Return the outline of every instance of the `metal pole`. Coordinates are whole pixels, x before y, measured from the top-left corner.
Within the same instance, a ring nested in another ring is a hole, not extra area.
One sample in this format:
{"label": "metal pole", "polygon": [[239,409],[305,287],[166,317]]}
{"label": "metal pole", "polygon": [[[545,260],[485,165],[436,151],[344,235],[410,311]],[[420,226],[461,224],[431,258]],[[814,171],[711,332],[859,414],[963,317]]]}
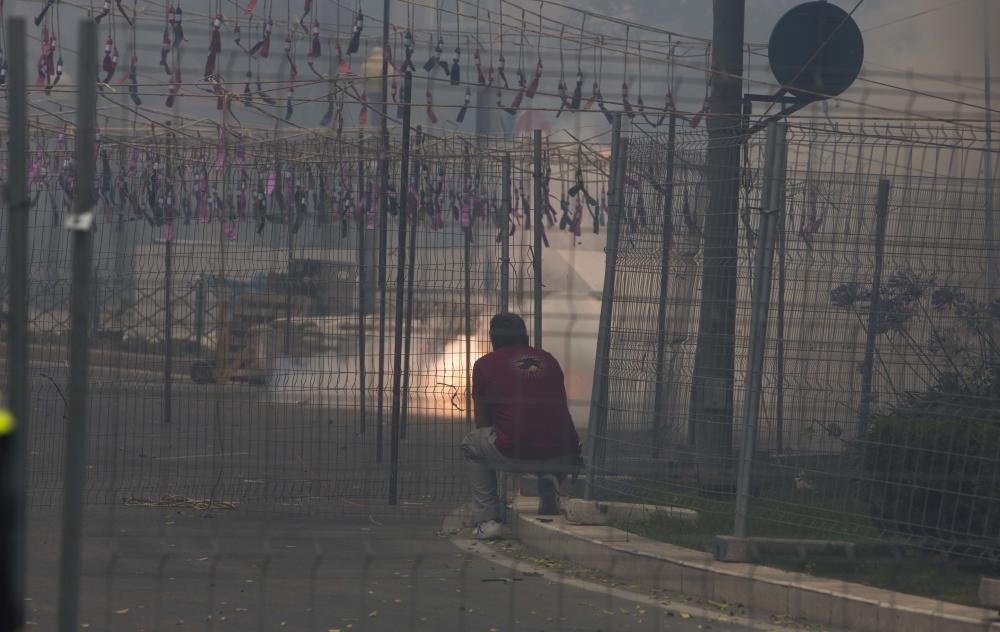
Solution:
{"label": "metal pole", "polygon": [[[388,121],[387,117],[389,92],[388,88],[390,39],[390,0],[383,0],[382,33],[382,58],[381,81],[381,102],[380,106],[381,130],[383,143],[381,161],[387,166],[389,144]],[[387,169],[383,169],[382,185],[380,194],[384,204],[388,199],[387,193],[388,175]],[[385,206],[383,203],[383,216]]]}
{"label": "metal pole", "polygon": [[[386,255],[389,239],[389,198],[386,193],[389,188],[389,160],[387,150],[382,157],[382,203],[378,223],[378,286],[379,290],[378,309],[378,400],[375,404],[375,462],[382,463],[382,449],[384,431],[385,389],[385,299]],[[406,200],[399,198],[396,205],[398,214],[406,213]],[[383,137],[384,146],[388,151],[389,142]],[[383,129],[384,134],[389,133]]]}
{"label": "metal pole", "polygon": [[585,499],[591,499],[598,455],[602,453],[601,441],[604,436],[607,418],[607,385],[610,344],[610,327],[613,307],[622,195],[621,187],[624,177],[627,142],[621,138],[621,113],[614,114],[612,129],[610,176],[608,185],[609,203],[606,235],[605,268],[589,416],[587,437],[588,445],[588,456],[587,461],[588,473],[585,488]]}
{"label": "metal pole", "polygon": [[8,158],[9,179],[6,194],[9,213],[8,240],[8,276],[9,288],[7,393],[8,411],[12,419],[0,429],[0,466],[4,467],[0,515],[3,525],[0,532],[8,534],[0,552],[0,629],[21,629],[25,622],[26,566],[27,539],[26,535],[27,481],[26,456],[29,422],[30,382],[28,378],[28,280],[29,210],[27,190],[27,153],[26,44],[25,21],[19,16],[7,20],[7,40],[10,59],[8,86],[9,135]]}
{"label": "metal pole", "polygon": [[739,455],[734,535],[741,538],[748,536],[749,500],[751,487],[753,456],[755,450],[762,388],[762,377],[765,357],[770,295],[773,272],[773,258],[777,225],[783,209],[786,123],[782,122],[769,124],[766,154],[764,189],[761,196],[765,209],[761,216],[758,245],[756,253],[754,287],[752,298],[750,345],[743,411],[743,444]]}
{"label": "metal pole", "polygon": [[206,290],[204,276],[203,274],[196,283],[195,304],[195,331],[197,355],[201,357],[203,349],[203,344],[205,324],[205,292]]}
{"label": "metal pole", "polygon": [[876,229],[875,262],[872,282],[870,311],[867,325],[865,353],[862,370],[861,396],[859,402],[859,436],[864,436],[867,432],[873,402],[874,362],[876,347],[877,326],[880,315],[881,278],[883,269],[888,211],[891,183],[888,179],[879,180],[876,207]]}
{"label": "metal pole", "polygon": [[170,424],[172,420],[172,381],[173,359],[173,343],[172,336],[173,330],[172,289],[173,278],[172,271],[172,239],[166,239],[164,243],[164,292],[165,296],[164,323],[164,387],[163,420],[165,424]]}
{"label": "metal pole", "polygon": [[286,227],[287,233],[287,255],[286,278],[286,318],[284,336],[284,354],[287,359],[291,353],[292,331],[293,299],[293,281],[292,274],[294,250],[294,241],[293,226],[295,221],[292,217],[293,210],[289,209]]}
{"label": "metal pole", "polygon": [[499,313],[506,313],[509,308],[510,282],[510,227],[511,191],[511,158],[509,153],[505,153],[502,162],[502,177],[501,210],[503,217],[500,226],[502,232],[501,239],[501,254],[500,289],[498,309]]}
{"label": "metal pole", "polygon": [[70,301],[71,318],[69,400],[60,567],[58,631],[63,632],[76,632],[78,628],[78,613],[81,564],[81,545],[83,513],[83,490],[86,473],[89,338],[88,327],[93,238],[92,225],[94,217],[93,209],[94,155],[96,120],[96,84],[92,76],[97,64],[97,24],[91,20],[82,20],[79,25],[76,151],[76,188],[73,211],[66,224],[72,233],[72,279]]}
{"label": "metal pole", "polygon": [[786,224],[785,213],[782,211],[778,224],[777,246],[779,262],[778,267],[778,293],[776,331],[776,335],[775,422],[775,450],[778,455],[783,453],[784,410],[785,352],[785,303],[786,285]]}
{"label": "metal pole", "polygon": [[662,408],[670,402],[665,402],[664,365],[666,346],[666,325],[669,284],[671,247],[673,232],[674,165],[676,141],[676,111],[671,111],[669,119],[667,152],[665,170],[664,194],[666,198],[665,202],[661,246],[661,260],[656,345],[656,391],[654,396],[653,419],[653,435],[652,458],[659,458],[662,442],[663,424],[667,413]]}
{"label": "metal pole", "polygon": [[[400,427],[400,436],[404,441],[407,436],[407,428],[409,405],[410,367],[412,338],[416,241],[416,235],[417,221],[409,222],[410,232],[410,242],[411,246],[408,251],[407,274],[407,289],[405,323],[404,363]],[[416,184],[416,197],[420,198],[421,164],[418,158],[415,162],[413,179]],[[418,157],[422,146],[423,136],[421,128],[418,124],[416,141]],[[405,209],[400,211],[405,213]]]}
{"label": "metal pole", "polygon": [[[472,358],[471,347],[472,325],[471,298],[471,248],[472,230],[471,225],[463,231],[463,307],[465,346],[465,386],[464,384],[466,426],[471,430],[473,426],[472,383]],[[465,151],[465,159],[463,163],[463,188],[467,188],[469,184],[469,163],[470,157],[467,145]]]}
{"label": "metal pole", "polygon": [[542,189],[542,141],[541,130],[534,130],[533,136],[534,152],[534,199],[535,211],[533,215],[533,252],[534,322],[534,348],[542,349],[543,304],[542,306],[542,246],[543,214],[545,206]]}
{"label": "metal pole", "polygon": [[[367,258],[365,234],[366,230],[365,219],[360,211],[362,204],[363,196],[359,196],[355,205],[358,213],[357,233],[359,269],[358,274],[358,328],[357,339],[358,347],[359,395],[359,433],[363,435],[366,431],[366,402],[367,390],[366,343],[367,288],[365,282],[367,278],[366,263]],[[360,154],[363,159],[363,137],[359,139]]]}
{"label": "metal pole", "polygon": [[689,410],[689,438],[704,466],[714,465],[715,472],[706,472],[706,478],[730,477],[725,466],[732,451],[732,430],[734,413],[733,390],[737,296],[737,279],[741,138],[744,133],[740,120],[742,109],[745,0],[713,0],[713,26],[711,95],[706,122],[709,134],[705,173],[709,196],[708,208],[704,216],[702,282],[697,342],[695,354]]}
{"label": "metal pole", "polygon": [[[987,258],[988,292],[987,303],[991,304],[995,297],[998,271],[997,248],[994,221],[994,181],[992,149],[992,102],[991,79],[991,57],[990,40],[991,36],[989,0],[983,0],[983,33],[985,112],[985,153],[984,157],[985,213],[984,223],[987,242]],[[992,320],[988,320],[990,347],[991,365],[995,367],[995,347],[992,343],[993,337]],[[1000,381],[994,380],[992,391],[995,401],[1000,395]]]}
{"label": "metal pole", "polygon": [[[398,483],[401,395],[402,361],[401,346],[402,348],[405,269],[403,263],[406,253],[406,238],[407,218],[406,213],[399,213],[395,317],[395,336],[390,458],[389,505],[398,504]],[[401,171],[400,182],[400,199],[407,200],[409,193],[409,183],[410,117],[411,113],[410,100],[412,88],[412,74],[406,71],[404,82],[404,99]]]}
{"label": "metal pole", "polygon": [[991,294],[989,300],[993,299],[993,291],[996,285],[996,268],[994,222],[993,212],[994,208],[993,186],[992,143],[992,106],[991,79],[990,22],[989,0],[983,0],[984,72],[985,107],[985,155],[984,159],[985,179],[985,230],[988,241],[989,273]]}

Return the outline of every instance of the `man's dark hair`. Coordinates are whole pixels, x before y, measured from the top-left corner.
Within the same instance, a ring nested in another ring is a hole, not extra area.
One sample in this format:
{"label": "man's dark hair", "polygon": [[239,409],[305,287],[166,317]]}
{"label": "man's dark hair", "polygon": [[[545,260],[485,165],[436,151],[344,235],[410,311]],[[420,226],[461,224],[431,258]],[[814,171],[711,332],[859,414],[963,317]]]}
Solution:
{"label": "man's dark hair", "polygon": [[501,313],[496,315],[491,319],[489,333],[491,342],[496,348],[516,346],[529,346],[529,340],[525,322],[519,315],[511,313]]}

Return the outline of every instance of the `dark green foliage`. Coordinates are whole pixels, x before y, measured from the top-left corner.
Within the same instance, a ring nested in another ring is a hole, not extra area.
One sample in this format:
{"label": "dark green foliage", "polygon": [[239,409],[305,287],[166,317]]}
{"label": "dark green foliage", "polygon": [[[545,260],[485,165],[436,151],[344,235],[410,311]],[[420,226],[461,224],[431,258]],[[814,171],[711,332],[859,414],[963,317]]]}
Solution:
{"label": "dark green foliage", "polygon": [[[925,396],[922,409],[914,401],[896,413],[875,418],[868,437],[859,442],[862,483],[871,516],[876,526],[887,535],[917,537],[922,544],[933,548],[978,547],[989,549],[1000,548],[1000,428],[995,421],[982,414],[983,399],[971,395],[946,397],[939,392]],[[968,416],[958,414],[964,408]],[[952,414],[940,415],[946,409]]]}

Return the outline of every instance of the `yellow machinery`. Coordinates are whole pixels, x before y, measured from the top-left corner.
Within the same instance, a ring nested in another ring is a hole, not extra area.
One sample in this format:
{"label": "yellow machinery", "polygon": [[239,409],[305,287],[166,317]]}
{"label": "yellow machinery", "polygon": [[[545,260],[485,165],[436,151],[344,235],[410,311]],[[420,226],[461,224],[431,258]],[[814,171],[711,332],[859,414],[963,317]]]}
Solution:
{"label": "yellow machinery", "polygon": [[307,312],[311,301],[310,297],[294,293],[295,287],[289,288],[287,275],[271,273],[249,283],[213,278],[208,279],[209,286],[217,289],[218,300],[215,311],[215,353],[212,361],[199,360],[191,366],[191,380],[197,384],[224,383],[231,381],[241,381],[262,385],[271,371],[262,341],[275,321],[283,318],[300,316]]}

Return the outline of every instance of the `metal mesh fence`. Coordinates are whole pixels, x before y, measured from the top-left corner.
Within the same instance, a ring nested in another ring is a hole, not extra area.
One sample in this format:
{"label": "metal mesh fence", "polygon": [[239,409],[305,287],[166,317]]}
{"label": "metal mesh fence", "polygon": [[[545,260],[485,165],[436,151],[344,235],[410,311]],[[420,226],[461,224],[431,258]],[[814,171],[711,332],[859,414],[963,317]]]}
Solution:
{"label": "metal mesh fence", "polygon": [[[996,441],[995,284],[985,211],[982,131],[960,126],[888,126],[829,122],[789,127],[784,211],[776,241],[750,513],[752,535],[828,539],[938,550],[981,560],[996,559],[997,480],[1000,446]],[[704,134],[683,127],[673,138],[639,129],[629,134],[622,217],[612,309],[609,354],[602,369],[608,382],[608,399],[597,406],[607,425],[597,427],[596,494],[694,508],[702,514],[699,526],[673,524],[675,540],[707,548],[715,535],[732,534],[736,486],[735,463],[740,450],[750,342],[751,280],[762,208],[763,138],[751,137],[743,147],[739,210],[726,216],[737,251],[732,327],[728,336],[733,346],[731,440],[707,452],[696,444],[692,402],[702,303],[702,272],[708,246],[702,234],[708,201],[705,161],[708,143]],[[877,204],[881,181],[890,188],[887,207]],[[674,162],[672,183],[662,167]]]}
{"label": "metal mesh fence", "polygon": [[[92,503],[156,503],[166,496],[267,505],[333,498],[388,499],[389,451],[396,293],[399,146],[394,144],[389,156],[388,214],[380,214],[379,138],[312,138],[317,153],[302,150],[307,138],[270,138],[266,148],[248,134],[208,140],[104,138],[99,149],[99,192],[91,337],[92,374],[86,498]],[[502,209],[503,156],[510,155],[515,185],[531,175],[531,142],[427,138],[415,131],[409,197],[411,257],[402,296],[407,304],[403,355],[406,360],[398,500],[403,502],[452,501],[464,494],[458,443],[469,426],[469,366],[487,350],[486,324],[500,304],[502,259],[509,261],[509,308],[530,318],[533,304],[529,209],[512,216],[506,241],[507,214]],[[30,318],[32,366],[31,505],[53,505],[60,495],[66,402],[69,274],[68,245],[61,223],[70,175],[69,142],[39,136],[31,161],[35,205],[31,212]],[[382,253],[378,217],[387,217]]]}

